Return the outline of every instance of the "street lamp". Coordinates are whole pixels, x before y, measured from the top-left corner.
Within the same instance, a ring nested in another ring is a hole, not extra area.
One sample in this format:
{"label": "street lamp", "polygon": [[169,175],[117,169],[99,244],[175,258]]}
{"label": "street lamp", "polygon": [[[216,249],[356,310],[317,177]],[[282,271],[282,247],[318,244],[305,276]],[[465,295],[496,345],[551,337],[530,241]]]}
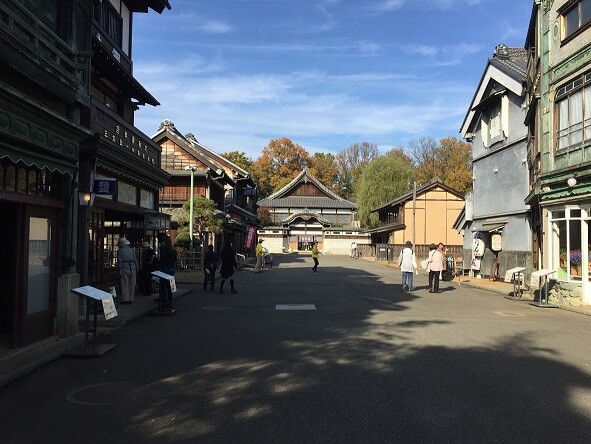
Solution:
{"label": "street lamp", "polygon": [[195,168],[191,165],[189,165],[184,168],[188,171],[191,171],[190,190],[190,216],[189,225],[190,247],[190,251],[193,251],[193,208],[194,186],[194,176]]}

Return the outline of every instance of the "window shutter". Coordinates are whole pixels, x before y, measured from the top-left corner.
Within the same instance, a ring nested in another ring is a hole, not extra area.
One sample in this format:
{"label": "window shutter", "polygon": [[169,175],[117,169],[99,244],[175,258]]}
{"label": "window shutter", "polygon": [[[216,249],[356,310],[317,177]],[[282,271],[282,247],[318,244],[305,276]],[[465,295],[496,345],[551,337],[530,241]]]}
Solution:
{"label": "window shutter", "polygon": [[481,121],[481,133],[482,143],[485,148],[489,147],[488,146],[488,141],[489,131],[488,120],[487,122],[488,117],[486,115],[482,114]]}
{"label": "window shutter", "polygon": [[501,114],[502,130],[506,139],[509,137],[509,98],[507,95],[503,95],[501,103]]}

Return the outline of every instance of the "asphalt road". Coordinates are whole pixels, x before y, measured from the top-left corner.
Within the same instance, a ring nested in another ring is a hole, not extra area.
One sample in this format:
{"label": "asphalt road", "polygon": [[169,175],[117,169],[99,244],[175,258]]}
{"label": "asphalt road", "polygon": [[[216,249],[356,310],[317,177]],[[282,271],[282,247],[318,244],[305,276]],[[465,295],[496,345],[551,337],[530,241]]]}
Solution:
{"label": "asphalt road", "polygon": [[247,270],[235,274],[238,295],[203,292],[200,285],[177,303],[177,314],[167,318],[143,318],[111,333],[104,341],[117,344],[117,348],[100,358],[60,358],[29,375],[0,388],[0,443],[229,442],[233,443],[340,442],[591,442],[591,317],[556,309],[542,309],[489,292],[442,282],[442,294],[428,294],[424,273],[416,278],[420,290],[402,294],[399,271],[369,262],[342,257],[321,256],[319,274],[312,273],[310,256],[278,256],[273,269],[257,275]]}

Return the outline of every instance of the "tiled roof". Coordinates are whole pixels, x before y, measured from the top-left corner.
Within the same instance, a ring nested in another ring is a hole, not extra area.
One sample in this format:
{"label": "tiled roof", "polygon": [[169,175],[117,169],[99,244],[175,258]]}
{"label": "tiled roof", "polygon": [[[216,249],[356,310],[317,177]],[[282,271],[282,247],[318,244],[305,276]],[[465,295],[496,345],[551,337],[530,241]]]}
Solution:
{"label": "tiled roof", "polygon": [[499,45],[492,58],[489,59],[489,63],[514,78],[519,79],[525,79],[527,74],[527,53],[526,49],[518,47],[508,47],[504,45]]}
{"label": "tiled roof", "polygon": [[266,198],[257,202],[260,207],[283,208],[308,208],[312,209],[319,208],[329,208],[352,209],[356,208],[356,204],[345,200],[337,200],[323,197],[290,196],[291,197],[272,199]]}

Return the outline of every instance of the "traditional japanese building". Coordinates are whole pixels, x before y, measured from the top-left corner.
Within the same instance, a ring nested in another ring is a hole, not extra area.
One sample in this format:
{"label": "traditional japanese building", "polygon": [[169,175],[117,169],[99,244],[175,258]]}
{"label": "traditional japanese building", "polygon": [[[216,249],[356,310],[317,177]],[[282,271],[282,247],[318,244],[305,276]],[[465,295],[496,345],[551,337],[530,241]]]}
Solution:
{"label": "traditional japanese building", "polygon": [[[416,246],[442,242],[449,247],[462,245],[463,239],[453,228],[453,224],[464,207],[464,199],[461,193],[445,185],[438,179],[434,179],[423,184],[372,210],[372,212],[378,213],[379,222],[377,227],[368,231],[371,236],[372,244],[381,244],[402,245],[407,241],[411,241]],[[382,257],[376,252],[378,259],[392,259]]]}
{"label": "traditional japanese building", "polygon": [[172,177],[160,196],[160,211],[171,215],[173,223],[177,221],[182,207],[191,197],[191,184],[193,185],[192,196],[210,199],[216,204],[216,214],[223,222],[223,232],[218,236],[207,234],[203,242],[214,244],[216,251],[220,251],[225,237],[229,236],[233,241],[237,252],[242,253],[246,247],[247,232],[254,230],[258,223],[256,212],[256,201],[257,193],[256,186],[249,172],[229,161],[198,141],[193,134],[189,133],[184,136],[180,133],[171,120],[165,119],[152,139],[162,149],[162,167]]}
{"label": "traditional japanese building", "polygon": [[[464,236],[464,263],[472,263],[472,270],[483,275],[489,274],[496,259],[501,275],[511,268],[524,267],[528,276],[533,269],[530,206],[523,202],[528,193],[528,178],[527,159],[528,129],[524,122],[525,116],[527,52],[524,48],[512,47],[500,43],[488,60],[460,129],[462,135],[472,146],[473,191],[466,196],[466,210],[463,220],[459,221],[456,227]],[[472,253],[475,238],[481,240],[485,247],[484,254],[477,259]]]}
{"label": "traditional japanese building", "polygon": [[3,290],[0,294],[0,348],[23,346],[44,338],[70,336],[78,331],[78,302],[68,291],[79,284],[102,284],[112,269],[115,243],[120,236],[126,236],[136,245],[142,240],[152,239],[148,228],[161,229],[166,221],[157,213],[158,191],[168,182],[168,175],[160,169],[160,148],[133,126],[133,113],[139,105],[159,103],[134,79],[131,58],[132,13],[152,11],[161,12],[170,6],[166,0],[40,1],[12,0],[0,2],[0,210],[3,214],[0,224],[5,239],[0,264],[3,271]]}
{"label": "traditional japanese building", "polygon": [[311,250],[314,241],[319,241],[319,248],[326,254],[350,254],[350,244],[354,241],[360,244],[369,244],[368,236],[361,233],[355,217],[357,207],[355,203],[345,200],[331,191],[312,175],[310,171],[306,168],[286,186],[266,198],[259,201],[259,207],[266,208],[271,216],[272,224],[259,229],[258,236],[265,239],[265,247],[272,253],[278,253]]}

